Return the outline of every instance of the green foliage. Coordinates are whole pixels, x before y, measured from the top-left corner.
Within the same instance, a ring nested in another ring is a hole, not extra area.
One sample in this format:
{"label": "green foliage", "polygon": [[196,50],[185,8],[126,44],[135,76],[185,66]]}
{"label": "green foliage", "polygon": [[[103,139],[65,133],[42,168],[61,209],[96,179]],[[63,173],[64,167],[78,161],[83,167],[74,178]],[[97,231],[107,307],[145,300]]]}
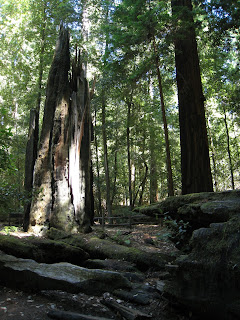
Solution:
{"label": "green foliage", "polygon": [[18,232],[19,230],[19,228],[15,226],[6,226],[4,227],[3,227],[1,231],[5,233],[7,235],[8,235],[13,232]]}
{"label": "green foliage", "polygon": [[[160,64],[168,125],[175,191],[181,193],[181,168],[178,114],[175,79],[175,67],[173,38],[179,37],[176,17],[171,15],[170,1],[125,0],[121,1],[95,0],[86,1],[68,0],[15,0],[0,0],[0,35],[1,39],[0,58],[0,194],[1,214],[22,209],[27,198],[23,190],[25,150],[30,109],[35,108],[40,94],[40,115],[44,103],[46,82],[60,23],[67,25],[70,30],[72,47],[80,46],[82,57],[88,61],[89,81],[96,73],[97,79],[91,110],[96,110],[96,123],[94,130],[98,145],[98,152],[93,144],[92,151],[93,161],[95,202],[98,202],[96,195],[100,186],[103,210],[105,209],[106,189],[105,181],[101,110],[103,95],[106,103],[106,125],[112,205],[129,205],[128,174],[128,166],[126,129],[129,124],[130,148],[133,194],[138,204],[147,165],[148,169],[146,182],[142,197],[142,204],[166,197],[167,193],[167,176],[164,151],[164,138],[157,78],[151,40],[155,37]],[[207,118],[212,169],[216,191],[231,188],[226,132],[223,118],[226,113],[230,139],[230,149],[232,157],[235,185],[239,187],[240,142],[239,119],[240,115],[239,50],[239,0],[229,1],[210,0],[210,1],[192,1],[198,44]],[[176,229],[180,236],[185,230],[183,226]],[[131,105],[130,118],[127,114],[129,101]],[[99,165],[99,177],[97,173],[97,160]]]}
{"label": "green foliage", "polygon": [[116,243],[121,245],[130,246],[131,244],[130,235],[123,235],[121,231],[118,230],[115,234],[111,236],[111,240],[115,241]]}
{"label": "green foliage", "polygon": [[176,246],[177,247],[183,243],[184,243],[185,239],[190,227],[189,222],[186,222],[182,220],[174,220],[170,218],[172,217],[166,216],[164,219],[164,224],[168,227],[171,232],[170,234],[167,234],[168,238],[174,242]]}

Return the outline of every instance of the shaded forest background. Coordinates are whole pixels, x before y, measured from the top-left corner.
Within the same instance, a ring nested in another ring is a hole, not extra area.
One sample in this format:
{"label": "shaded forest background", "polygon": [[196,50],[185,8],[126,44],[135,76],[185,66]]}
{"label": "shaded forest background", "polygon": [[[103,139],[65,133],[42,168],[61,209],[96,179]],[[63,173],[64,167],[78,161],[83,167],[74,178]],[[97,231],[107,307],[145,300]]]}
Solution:
{"label": "shaded forest background", "polygon": [[[172,165],[174,193],[181,194],[181,167],[180,136],[173,36],[177,31],[176,17],[171,13],[171,1],[127,0],[119,1],[93,0],[85,1],[63,0],[15,0],[0,0],[0,111],[1,115],[0,128],[0,214],[7,214],[11,212],[21,212],[29,197],[24,190],[25,155],[30,113],[31,109],[40,110],[40,127],[41,127],[47,80],[60,24],[64,23],[69,29],[71,37],[71,48],[81,48],[81,56],[86,68],[90,87],[96,82],[91,108],[94,137],[92,144],[92,160],[93,164],[95,209],[99,215],[103,209],[111,213],[111,208],[120,205],[134,206],[154,202],[166,197],[168,193],[167,173],[164,130],[156,67],[154,57],[158,54],[168,127],[170,153]],[[214,187],[214,191],[238,188],[240,183],[239,168],[240,155],[239,146],[240,87],[239,78],[239,24],[240,6],[239,1],[193,1],[193,11],[202,79],[211,166]],[[151,42],[153,28],[155,37],[156,53]]]}

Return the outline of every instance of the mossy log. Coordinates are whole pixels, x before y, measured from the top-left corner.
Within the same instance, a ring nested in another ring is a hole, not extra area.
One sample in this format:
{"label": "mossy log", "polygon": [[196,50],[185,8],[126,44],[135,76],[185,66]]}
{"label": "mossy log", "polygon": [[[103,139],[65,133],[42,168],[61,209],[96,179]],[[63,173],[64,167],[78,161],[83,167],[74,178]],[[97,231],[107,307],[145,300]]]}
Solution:
{"label": "mossy log", "polygon": [[33,237],[26,239],[22,239],[15,237],[7,235],[0,235],[0,250],[4,251],[7,254],[9,254],[19,258],[32,259],[38,262],[51,263],[61,262],[64,261],[78,265],[82,265],[89,256],[85,251],[78,247],[59,241],[55,241],[48,239],[41,239]]}
{"label": "mossy log", "polygon": [[[150,268],[157,269],[163,269],[166,263],[175,259],[175,258],[167,254],[147,252],[131,247],[127,247],[123,245],[116,244],[111,241],[104,239],[100,239],[96,236],[88,237],[73,235],[73,236],[62,239],[63,242],[73,246],[78,247],[85,251],[89,254],[92,259],[114,259],[123,260],[134,263],[139,270],[144,271]],[[54,238],[55,233],[54,229],[50,229],[47,236]]]}

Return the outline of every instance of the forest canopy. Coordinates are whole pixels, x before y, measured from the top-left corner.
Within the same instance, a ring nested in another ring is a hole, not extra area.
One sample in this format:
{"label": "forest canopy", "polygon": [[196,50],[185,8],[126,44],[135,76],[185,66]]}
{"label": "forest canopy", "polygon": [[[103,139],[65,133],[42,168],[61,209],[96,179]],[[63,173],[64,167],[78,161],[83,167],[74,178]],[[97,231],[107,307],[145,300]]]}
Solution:
{"label": "forest canopy", "polygon": [[[133,206],[152,203],[169,195],[182,193],[182,175],[179,112],[179,86],[175,60],[178,53],[175,44],[184,41],[189,30],[193,30],[197,46],[205,116],[210,165],[214,192],[239,188],[239,152],[240,82],[239,45],[240,41],[239,26],[240,5],[238,1],[213,0],[199,1],[186,1],[193,6],[190,11],[191,19],[181,19],[179,14],[184,15],[187,7],[181,8],[183,1],[130,0],[91,0],[87,1],[67,0],[0,0],[0,112],[1,116],[0,129],[0,214],[7,214],[11,212],[22,212],[24,207],[29,200],[29,195],[24,189],[25,157],[29,126],[30,110],[34,109],[39,112],[39,132],[41,131],[48,76],[60,27],[62,25],[69,29],[72,60],[78,47],[82,61],[86,68],[89,87],[94,87],[94,92],[91,102],[91,113],[94,138],[91,145],[95,210],[99,215],[104,210],[110,211],[120,205]],[[169,178],[172,177],[172,194],[169,190]],[[177,5],[178,10],[173,10],[172,5]]]}

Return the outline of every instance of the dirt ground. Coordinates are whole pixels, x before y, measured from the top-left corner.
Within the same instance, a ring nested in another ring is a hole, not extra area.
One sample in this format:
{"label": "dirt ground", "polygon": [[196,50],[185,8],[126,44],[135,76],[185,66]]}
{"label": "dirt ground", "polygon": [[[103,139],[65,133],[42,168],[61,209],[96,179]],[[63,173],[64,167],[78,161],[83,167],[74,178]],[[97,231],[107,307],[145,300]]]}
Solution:
{"label": "dirt ground", "polygon": [[[100,301],[103,297],[88,296],[84,294],[70,294],[65,292],[53,291],[47,291],[39,293],[24,292],[0,286],[0,320],[12,319],[17,320],[23,319],[30,320],[49,320],[48,312],[52,310],[62,310],[81,313],[94,316],[102,317],[110,319],[123,319],[103,305]],[[177,251],[173,244],[167,240],[168,230],[163,227],[152,225],[136,225],[131,230],[128,228],[105,228],[106,237],[112,239],[118,243],[133,246],[149,252],[162,252],[168,253]],[[147,306],[131,305],[130,307],[135,308],[152,316],[153,320],[181,320],[190,318],[187,312],[179,312],[172,308],[164,298],[160,297],[159,299],[155,299]],[[157,279],[157,273],[148,273],[144,283],[154,285]],[[27,235],[19,231],[11,233],[15,236],[22,237]],[[98,235],[101,227],[95,226],[93,232]],[[126,302],[117,299],[118,302],[128,306]],[[111,296],[107,293],[104,294],[111,298]]]}

